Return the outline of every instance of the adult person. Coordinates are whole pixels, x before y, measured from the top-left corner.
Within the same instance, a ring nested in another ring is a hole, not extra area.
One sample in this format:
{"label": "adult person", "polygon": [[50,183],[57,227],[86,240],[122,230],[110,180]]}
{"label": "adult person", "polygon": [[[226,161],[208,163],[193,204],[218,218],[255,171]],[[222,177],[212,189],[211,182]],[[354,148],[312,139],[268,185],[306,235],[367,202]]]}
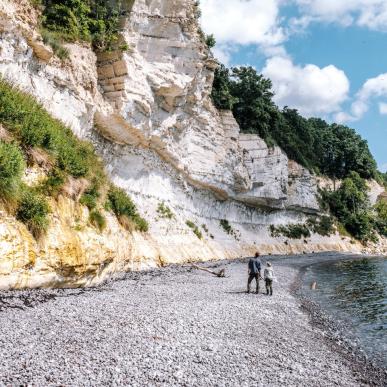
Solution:
{"label": "adult person", "polygon": [[266,289],[266,295],[268,295],[272,296],[273,294],[272,286],[274,275],[274,271],[270,262],[267,262],[266,267],[264,270],[264,277]]}
{"label": "adult person", "polygon": [[258,295],[259,291],[259,280],[261,277],[261,262],[259,258],[260,255],[259,252],[256,252],[254,257],[251,257],[248,264],[248,276],[247,293],[250,293],[250,287],[251,283],[255,278],[256,282],[256,292]]}

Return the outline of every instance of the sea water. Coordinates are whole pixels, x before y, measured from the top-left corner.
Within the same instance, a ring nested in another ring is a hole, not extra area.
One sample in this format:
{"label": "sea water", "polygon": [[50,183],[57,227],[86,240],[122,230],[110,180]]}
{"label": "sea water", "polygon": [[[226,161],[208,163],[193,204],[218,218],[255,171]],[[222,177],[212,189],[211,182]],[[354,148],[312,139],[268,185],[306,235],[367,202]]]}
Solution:
{"label": "sea water", "polygon": [[348,337],[357,341],[362,349],[371,357],[380,360],[387,367],[387,258],[363,258],[337,261],[312,265],[307,269],[304,279],[304,291],[311,299],[315,301],[334,319],[340,323],[344,323]]}

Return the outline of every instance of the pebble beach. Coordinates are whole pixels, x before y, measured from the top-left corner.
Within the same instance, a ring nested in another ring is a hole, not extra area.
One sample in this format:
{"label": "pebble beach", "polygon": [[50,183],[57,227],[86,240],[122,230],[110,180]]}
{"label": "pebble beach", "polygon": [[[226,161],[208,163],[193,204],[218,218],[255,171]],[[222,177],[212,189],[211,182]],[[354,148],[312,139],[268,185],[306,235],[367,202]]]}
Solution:
{"label": "pebble beach", "polygon": [[360,368],[352,356],[345,356],[328,337],[323,324],[316,324],[304,301],[295,295],[300,272],[299,267],[305,257],[272,260],[276,276],[273,297],[265,296],[263,280],[259,294],[246,294],[247,266],[245,260],[202,264],[214,270],[226,268],[226,278],[220,278],[188,266],[172,267],[141,273],[129,273],[96,288],[45,290],[0,293],[0,386],[34,386],[348,386],[385,385],[387,379],[385,371],[363,364]]}

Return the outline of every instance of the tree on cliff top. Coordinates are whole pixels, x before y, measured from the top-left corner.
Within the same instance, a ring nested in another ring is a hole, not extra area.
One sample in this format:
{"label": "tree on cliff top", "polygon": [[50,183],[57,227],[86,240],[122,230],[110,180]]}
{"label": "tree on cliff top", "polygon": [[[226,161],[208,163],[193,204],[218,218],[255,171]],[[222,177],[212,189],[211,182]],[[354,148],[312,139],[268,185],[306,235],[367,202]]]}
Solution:
{"label": "tree on cliff top", "polygon": [[66,41],[75,41],[79,40],[91,42],[96,50],[109,50],[118,42],[119,20],[120,14],[122,9],[120,0],[113,1],[97,0],[40,0],[40,4],[42,8],[42,27],[55,35],[56,39]]}
{"label": "tree on cliff top", "polygon": [[286,107],[282,110],[277,107],[273,100],[272,82],[261,75],[252,67],[240,67],[229,70],[222,65],[215,72],[212,94],[214,105],[219,109],[231,109],[243,133],[255,133],[264,139],[269,146],[276,144],[280,146],[287,154],[292,159],[311,170],[335,178],[345,178],[352,171],[356,171],[362,178],[373,178],[377,177],[376,163],[369,150],[367,142],[360,137],[354,130],[344,125],[330,124],[319,118],[306,119],[299,114],[297,110]]}

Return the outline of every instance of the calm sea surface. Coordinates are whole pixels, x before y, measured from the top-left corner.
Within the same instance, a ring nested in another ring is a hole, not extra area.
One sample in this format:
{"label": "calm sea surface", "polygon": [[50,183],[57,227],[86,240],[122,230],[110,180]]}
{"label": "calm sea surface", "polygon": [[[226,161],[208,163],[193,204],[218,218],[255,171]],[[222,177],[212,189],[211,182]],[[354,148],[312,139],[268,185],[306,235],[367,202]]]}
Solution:
{"label": "calm sea surface", "polygon": [[[335,319],[345,323],[347,327],[346,332],[349,338],[356,339],[368,355],[372,357],[378,357],[387,367],[387,258],[367,258],[358,260],[349,260],[311,265],[304,276],[304,291]],[[316,281],[316,289],[312,290],[310,285]]]}

